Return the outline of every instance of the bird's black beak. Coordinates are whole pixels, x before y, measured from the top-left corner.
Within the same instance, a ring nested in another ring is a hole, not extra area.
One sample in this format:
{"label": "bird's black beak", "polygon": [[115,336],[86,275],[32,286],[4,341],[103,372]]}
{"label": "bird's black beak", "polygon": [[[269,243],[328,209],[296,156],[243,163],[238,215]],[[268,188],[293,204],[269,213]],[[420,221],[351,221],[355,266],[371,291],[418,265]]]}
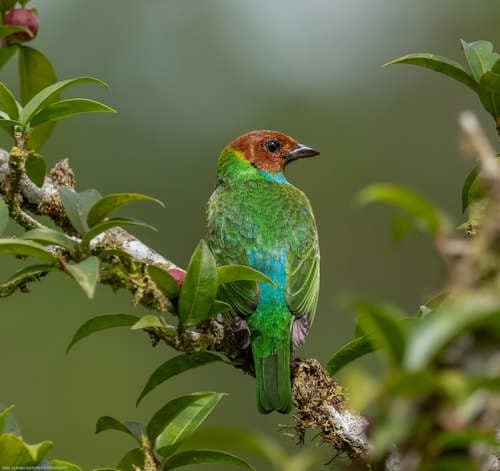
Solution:
{"label": "bird's black beak", "polygon": [[292,151],[285,157],[287,161],[291,161],[296,160],[301,158],[310,157],[316,156],[320,154],[320,151],[311,147],[305,145],[299,144],[297,148]]}

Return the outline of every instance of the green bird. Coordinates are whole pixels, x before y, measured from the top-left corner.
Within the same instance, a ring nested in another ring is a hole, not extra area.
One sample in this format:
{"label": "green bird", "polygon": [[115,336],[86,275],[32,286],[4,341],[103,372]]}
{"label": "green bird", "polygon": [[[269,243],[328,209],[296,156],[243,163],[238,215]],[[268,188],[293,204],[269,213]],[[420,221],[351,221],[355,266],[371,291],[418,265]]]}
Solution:
{"label": "green bird", "polygon": [[267,275],[274,283],[235,282],[222,285],[220,296],[231,305],[237,320],[248,328],[256,379],[258,408],[265,414],[275,410],[287,414],[292,408],[290,372],[291,351],[304,343],[316,311],[319,289],[319,249],[316,225],[310,203],[304,193],[289,183],[284,174],[287,165],[300,158],[318,155],[319,151],[298,143],[290,137],[278,132],[265,130],[250,132],[239,137],[223,150],[218,159],[217,187],[208,202],[207,215],[208,242],[218,264],[246,264]]}

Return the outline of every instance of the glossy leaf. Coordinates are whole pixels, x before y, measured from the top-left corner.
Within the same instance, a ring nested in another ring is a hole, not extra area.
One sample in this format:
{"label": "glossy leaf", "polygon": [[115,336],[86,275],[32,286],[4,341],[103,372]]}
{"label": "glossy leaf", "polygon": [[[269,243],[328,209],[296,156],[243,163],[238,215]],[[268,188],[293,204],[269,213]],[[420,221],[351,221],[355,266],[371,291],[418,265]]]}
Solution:
{"label": "glossy leaf", "polygon": [[200,397],[195,401],[183,408],[179,408],[160,433],[156,438],[155,443],[155,449],[162,457],[167,457],[178,447],[182,440],[191,435],[206,419],[225,394],[215,393],[211,393]]}
{"label": "glossy leaf", "polygon": [[144,460],[145,462],[144,452],[140,448],[136,448],[131,450],[127,453],[122,458],[116,468],[121,471],[136,471],[135,465],[140,469],[144,469]]}
{"label": "glossy leaf", "polygon": [[431,203],[425,198],[419,194],[411,190],[389,184],[375,184],[367,187],[359,193],[358,200],[363,204],[375,202],[383,202],[391,204],[404,210],[414,217],[417,227],[421,230],[435,235],[440,232],[448,230],[450,225],[446,217]]}
{"label": "glossy leaf", "polygon": [[80,262],[75,264],[65,264],[65,269],[80,286],[87,296],[92,299],[94,296],[99,274],[99,259],[93,255]]}
{"label": "glossy leaf", "polygon": [[[58,80],[54,69],[48,58],[39,51],[33,48],[23,45],[19,47],[19,65],[20,85],[21,103],[25,104],[44,88],[53,84]],[[30,130],[28,136],[28,146],[30,149],[37,150],[46,142],[53,130],[54,124],[50,123]],[[51,99],[58,99],[56,96]]]}
{"label": "glossy leaf", "polygon": [[60,187],[59,192],[68,217],[71,223],[78,233],[83,234],[88,231],[87,220],[88,210],[102,197],[97,190],[91,189],[81,192],[77,192],[70,188],[66,187]]}
{"label": "glossy leaf", "polygon": [[481,78],[487,71],[491,69],[496,62],[500,59],[500,55],[494,52],[492,43],[482,40],[469,43],[461,40],[461,42],[465,55],[473,76],[476,82],[480,82]]}
{"label": "glossy leaf", "polygon": [[19,114],[17,102],[12,92],[8,89],[6,85],[0,82],[0,110],[3,110],[8,116],[12,120],[18,121]]}
{"label": "glossy leaf", "polygon": [[0,25],[0,38],[6,38],[6,37],[16,33],[22,32],[27,34],[31,37],[33,37],[33,35],[32,31],[28,28],[24,26],[7,25],[3,24],[5,25]]}
{"label": "glossy leaf", "polygon": [[106,218],[114,211],[119,208],[130,203],[140,201],[151,201],[156,203],[163,207],[165,206],[161,201],[152,197],[145,195],[133,193],[118,193],[104,196],[99,200],[90,208],[87,219],[88,226],[92,227],[101,222]]}
{"label": "glossy leaf", "polygon": [[106,231],[115,227],[135,226],[147,228],[157,232],[156,228],[146,223],[126,218],[113,218],[104,221],[94,226],[90,229],[88,231],[82,239],[82,246],[87,247],[92,239],[98,235]]}
{"label": "glossy leaf", "polygon": [[274,282],[264,274],[256,270],[249,266],[241,265],[226,265],[217,267],[218,283],[222,284],[239,281],[248,281],[265,282],[274,285]]}
{"label": "glossy leaf", "polygon": [[79,84],[86,83],[95,83],[108,88],[107,83],[92,77],[79,77],[77,78],[57,82],[45,87],[29,100],[20,114],[20,121],[25,124],[29,123],[37,113],[55,98],[64,90]]}
{"label": "glossy leaf", "polygon": [[215,450],[188,450],[190,451],[179,452],[167,459],[163,466],[163,470],[169,470],[189,465],[198,464],[206,464],[213,463],[219,465],[231,465],[250,470],[256,469],[243,459],[229,453]]}
{"label": "glossy leaf", "polygon": [[109,314],[107,315],[97,316],[85,322],[76,332],[66,350],[67,354],[73,346],[78,342],[94,333],[104,330],[119,327],[129,327],[137,322],[138,318],[137,316],[126,314]]}
{"label": "glossy leaf", "polygon": [[2,466],[32,466],[36,465],[46,456],[53,446],[52,442],[47,441],[34,445],[28,445],[19,437],[12,434],[6,433],[0,436],[0,462]]}
{"label": "glossy leaf", "polygon": [[479,84],[478,92],[481,102],[486,110],[495,118],[500,117],[500,63],[494,70],[485,72],[481,78]]}
{"label": "glossy leaf", "polygon": [[165,270],[159,267],[150,264],[147,268],[149,275],[158,288],[165,294],[168,298],[173,299],[177,297],[180,289],[177,280]]}
{"label": "glossy leaf", "polygon": [[96,426],[96,434],[100,433],[104,431],[113,430],[119,431],[129,435],[140,443],[141,443],[141,436],[145,435],[145,431],[144,427],[141,423],[137,422],[121,422],[114,418],[109,416],[103,416],[98,419]]}
{"label": "glossy leaf", "polygon": [[35,276],[39,275],[43,273],[51,272],[60,270],[59,265],[37,264],[38,265],[33,265],[25,267],[14,273],[5,283],[10,283],[15,282],[19,280],[24,279],[29,275]]}
{"label": "glossy leaf", "polygon": [[461,64],[449,59],[438,55],[427,53],[417,53],[415,54],[409,54],[384,64],[387,66],[397,64],[410,64],[415,65],[432,70],[445,75],[458,81],[475,91],[477,90],[477,84],[473,77],[469,75]]}
{"label": "glossy leaf", "polygon": [[25,232],[21,237],[22,239],[31,240],[38,242],[44,245],[57,245],[71,251],[77,246],[76,242],[68,238],[63,232],[56,230],[48,228],[38,228]]}
{"label": "glossy leaf", "polygon": [[332,376],[345,366],[350,363],[359,358],[374,351],[375,349],[372,342],[365,336],[360,336],[347,343],[342,347],[331,357],[326,366],[327,373]]}
{"label": "glossy leaf", "polygon": [[27,158],[25,164],[27,176],[31,179],[33,183],[39,187],[42,187],[44,183],[46,171],[46,165],[45,161],[41,156],[37,155],[30,154]]}
{"label": "glossy leaf", "polygon": [[223,301],[217,300],[215,300],[211,311],[212,315],[222,314],[224,313],[231,312],[234,308],[229,304]]}
{"label": "glossy leaf", "polygon": [[391,309],[387,306],[370,303],[365,303],[358,318],[358,323],[361,329],[375,347],[381,348],[390,362],[396,366],[400,364],[403,358],[406,344],[406,333],[398,313]]}
{"label": "glossy leaf", "polygon": [[60,460],[55,459],[50,462],[50,467],[55,470],[72,471],[82,471],[82,468],[81,468],[77,465],[66,461]]}
{"label": "glossy leaf", "polygon": [[82,114],[104,112],[109,112],[116,113],[116,110],[104,104],[93,100],[80,98],[63,100],[50,104],[37,113],[32,119],[30,125],[34,127],[44,123],[58,121]]}
{"label": "glossy leaf", "polygon": [[19,239],[0,239],[0,253],[8,253],[16,255],[35,257],[50,263],[58,263],[58,258],[44,247],[44,246],[32,241]]}
{"label": "glossy leaf", "polygon": [[7,228],[9,221],[9,210],[4,200],[0,196],[0,236],[4,233]]}
{"label": "glossy leaf", "polygon": [[201,240],[191,258],[185,278],[180,292],[179,301],[179,318],[182,325],[186,327],[194,326],[210,318],[212,314],[212,307],[214,303],[216,295],[218,282],[217,277],[217,269],[215,260],[206,242]]}
{"label": "glossy leaf", "polygon": [[0,49],[0,69],[12,58],[17,51],[18,49],[16,45],[12,45],[14,46],[2,47]]}
{"label": "glossy leaf", "polygon": [[408,343],[404,359],[404,365],[407,370],[414,371],[425,368],[428,364],[441,349],[462,332],[493,319],[498,319],[500,315],[500,305],[495,298],[477,295],[473,297],[469,297],[460,302],[439,307],[430,315],[425,317],[417,323],[408,339]]}
{"label": "glossy leaf", "polygon": [[140,405],[139,404],[146,395],[158,386],[169,379],[179,374],[189,370],[215,362],[225,361],[221,357],[213,353],[207,352],[197,352],[199,353],[187,354],[182,354],[168,360],[155,370],[148,380],[144,388],[137,399],[136,406]]}

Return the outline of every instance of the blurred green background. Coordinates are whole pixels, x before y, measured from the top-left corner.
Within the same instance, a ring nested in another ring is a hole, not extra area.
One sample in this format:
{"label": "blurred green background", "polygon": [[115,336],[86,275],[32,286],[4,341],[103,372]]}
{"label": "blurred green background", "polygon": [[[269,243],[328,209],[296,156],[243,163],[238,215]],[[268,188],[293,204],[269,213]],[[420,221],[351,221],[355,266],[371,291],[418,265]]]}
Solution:
{"label": "blurred green background", "polygon": [[[158,226],[159,233],[135,231],[148,243],[183,267],[204,231],[204,206],[214,186],[216,156],[228,142],[250,129],[278,129],[322,150],[322,157],[297,163],[289,169],[289,179],[309,195],[318,221],[322,255],[322,285],[318,318],[302,353],[326,362],[333,351],[351,338],[354,318],[342,302],[355,294],[393,302],[412,312],[438,287],[444,273],[430,241],[417,235],[395,247],[391,241],[389,209],[378,207],[362,209],[353,204],[355,194],[369,182],[384,181],[407,185],[426,194],[461,223],[459,196],[462,180],[471,166],[459,153],[457,113],[473,108],[494,136],[494,127],[469,90],[445,77],[407,65],[383,69],[382,63],[410,52],[435,52],[463,62],[458,40],[488,39],[500,46],[500,4],[494,0],[443,0],[436,2],[377,0],[352,1],[330,0],[216,0],[194,1],[168,0],[46,0],[31,3],[39,8],[40,34],[33,44],[51,59],[61,79],[90,74],[111,83],[109,92],[86,86],[72,94],[99,98],[119,110],[119,114],[76,118],[60,124],[43,152],[50,164],[68,156],[77,175],[79,189],[98,188],[103,194],[124,191],[146,192],[167,202],[167,210],[145,204],[131,207],[126,212]],[[55,273],[27,295],[19,294],[0,300],[1,403],[16,403],[16,414],[28,441],[55,440],[54,456],[79,463],[82,467],[113,465],[134,444],[121,434],[94,435],[95,420],[102,415],[143,421],[173,396],[198,390],[229,392],[208,423],[245,427],[267,433],[293,450],[295,444],[276,427],[291,418],[256,413],[253,380],[230,368],[216,364],[181,376],[157,389],[137,410],[134,402],[150,372],[175,353],[161,345],[152,350],[146,336],[121,329],[94,335],[65,356],[64,349],[78,325],[93,315],[115,312],[135,313],[127,293],[100,288],[93,302],[88,301],[75,283]],[[2,256],[0,275],[6,278],[18,264]],[[0,78],[16,88],[15,64],[10,65]]]}

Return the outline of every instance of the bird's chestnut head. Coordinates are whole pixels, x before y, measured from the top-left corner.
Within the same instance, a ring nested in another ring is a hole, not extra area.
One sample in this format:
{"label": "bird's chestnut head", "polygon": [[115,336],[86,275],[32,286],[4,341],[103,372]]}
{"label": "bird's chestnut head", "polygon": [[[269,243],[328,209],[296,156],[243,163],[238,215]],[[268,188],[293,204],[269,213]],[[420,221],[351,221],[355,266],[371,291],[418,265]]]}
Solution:
{"label": "bird's chestnut head", "polygon": [[282,172],[286,165],[292,161],[305,157],[310,157],[319,155],[319,151],[311,147],[300,144],[292,138],[284,134],[275,131],[265,130],[252,131],[239,137],[230,144],[230,148],[241,153],[251,164],[260,170],[271,173]]}

